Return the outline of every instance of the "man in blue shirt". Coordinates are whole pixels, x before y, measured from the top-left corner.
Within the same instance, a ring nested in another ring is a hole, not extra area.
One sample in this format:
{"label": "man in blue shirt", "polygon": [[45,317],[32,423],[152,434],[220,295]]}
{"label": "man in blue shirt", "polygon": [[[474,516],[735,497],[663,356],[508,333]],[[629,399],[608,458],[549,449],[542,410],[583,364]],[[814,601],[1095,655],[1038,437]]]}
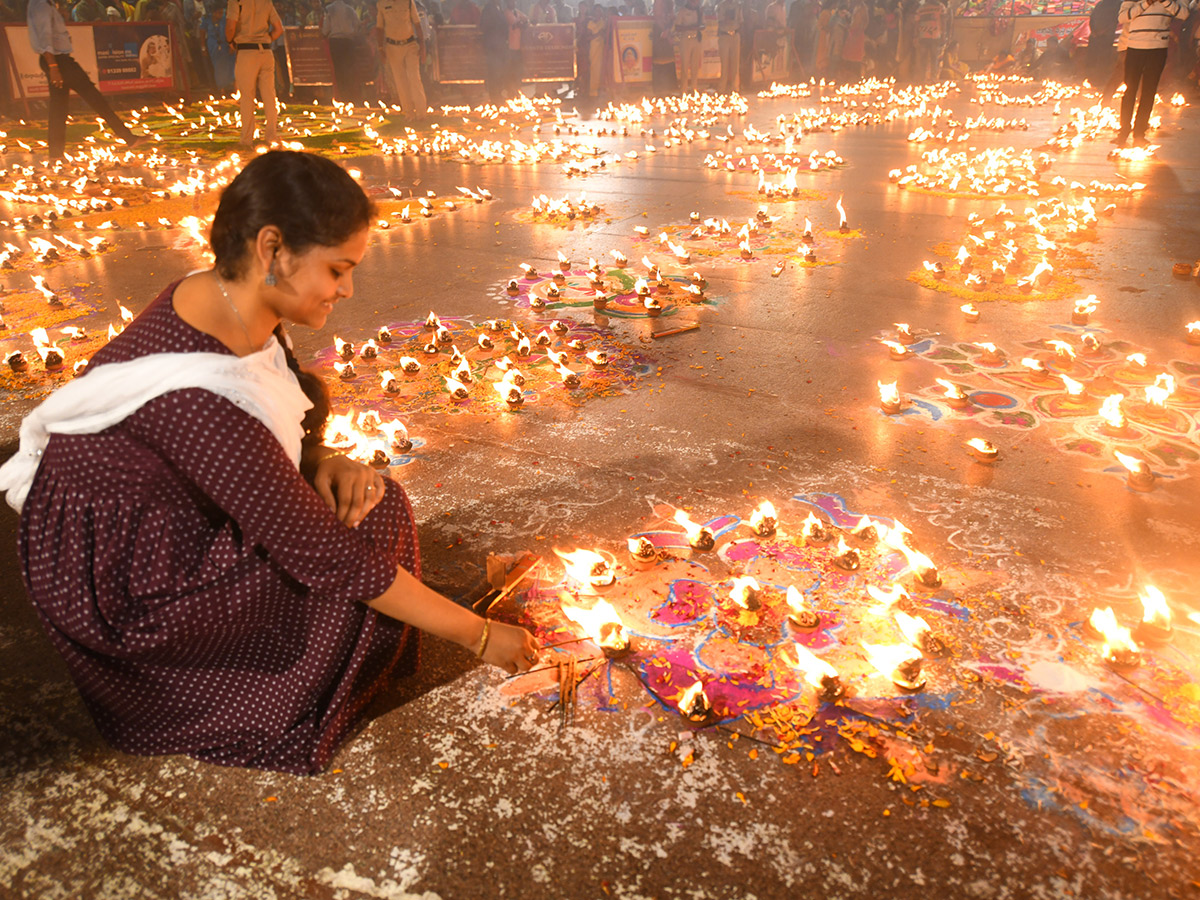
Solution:
{"label": "man in blue shirt", "polygon": [[60,159],[64,156],[67,109],[70,91],[74,91],[94,109],[125,144],[132,146],[139,140],[118,117],[83,69],[71,56],[71,40],[62,15],[52,0],[30,0],[27,14],[28,34],[31,47],[39,57],[39,63],[49,82],[48,143],[50,159]]}

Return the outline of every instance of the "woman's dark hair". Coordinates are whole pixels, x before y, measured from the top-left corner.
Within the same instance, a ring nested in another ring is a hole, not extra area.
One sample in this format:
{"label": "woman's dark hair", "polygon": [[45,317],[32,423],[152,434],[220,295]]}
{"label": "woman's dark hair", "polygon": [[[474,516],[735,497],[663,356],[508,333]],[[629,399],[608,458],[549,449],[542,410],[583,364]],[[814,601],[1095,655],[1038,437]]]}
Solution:
{"label": "woman's dark hair", "polygon": [[[370,225],[377,209],[355,180],[337,164],[318,155],[289,151],[270,151],[250,161],[222,193],[210,232],[210,244],[214,254],[216,271],[222,278],[234,280],[244,272],[251,245],[262,228],[271,225],[280,229],[283,244],[293,253],[301,253],[315,246],[334,247]],[[330,412],[330,401],[322,379],[300,368],[281,326],[275,333],[286,351],[287,363],[314,406],[304,418],[305,443],[319,443],[323,437],[325,422]]]}
{"label": "woman's dark hair", "polygon": [[210,243],[215,259],[215,268],[222,278],[233,281],[242,274],[250,253],[250,246],[262,228],[272,225],[280,230],[284,246],[293,253],[301,253],[314,246],[335,247],[369,225],[376,214],[375,206],[355,180],[336,163],[317,155],[291,151],[271,151],[257,157],[247,164],[222,193],[210,232]]}

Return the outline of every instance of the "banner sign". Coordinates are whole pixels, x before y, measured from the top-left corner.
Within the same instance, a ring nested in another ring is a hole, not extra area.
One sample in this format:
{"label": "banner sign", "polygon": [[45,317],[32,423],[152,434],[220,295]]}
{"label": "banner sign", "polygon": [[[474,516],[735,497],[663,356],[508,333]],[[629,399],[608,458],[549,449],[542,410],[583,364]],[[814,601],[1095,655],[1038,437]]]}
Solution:
{"label": "banner sign", "polygon": [[613,19],[613,25],[615,30],[613,67],[614,79],[618,83],[633,84],[653,82],[653,62],[652,33],[654,22],[653,17],[621,17]]}
{"label": "banner sign", "polygon": [[329,86],[333,84],[333,67],[326,40],[322,35],[318,26],[311,27],[285,27],[285,45],[290,84],[302,86]]}
{"label": "banner sign", "polygon": [[[523,82],[549,82],[571,81],[576,77],[575,25],[568,23],[530,26],[522,30],[521,43],[521,69]],[[437,80],[441,83],[483,83],[485,79],[486,59],[480,30],[474,25],[437,26],[436,32]]]}
{"label": "banner sign", "polygon": [[[67,27],[72,46],[71,55],[103,93],[108,94],[169,90],[175,87],[175,46],[169,22],[119,22],[115,23],[68,23]],[[12,99],[49,97],[48,80],[40,67],[38,58],[29,45],[28,28],[24,25],[5,25],[4,34],[19,84],[14,86]]]}
{"label": "banner sign", "polygon": [[576,76],[575,43],[575,25],[568,24],[545,24],[526,27],[521,33],[521,48],[522,80],[526,82],[536,82],[549,81],[553,82],[572,81]]}

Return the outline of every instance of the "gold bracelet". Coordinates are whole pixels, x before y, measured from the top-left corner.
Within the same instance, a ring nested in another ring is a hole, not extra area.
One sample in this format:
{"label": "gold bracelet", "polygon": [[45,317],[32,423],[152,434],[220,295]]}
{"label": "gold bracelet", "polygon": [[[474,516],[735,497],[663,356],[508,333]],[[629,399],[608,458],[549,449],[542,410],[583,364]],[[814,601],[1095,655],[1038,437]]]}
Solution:
{"label": "gold bracelet", "polygon": [[490,619],[484,618],[484,624],[479,647],[476,656],[482,658],[486,650],[490,634]]}

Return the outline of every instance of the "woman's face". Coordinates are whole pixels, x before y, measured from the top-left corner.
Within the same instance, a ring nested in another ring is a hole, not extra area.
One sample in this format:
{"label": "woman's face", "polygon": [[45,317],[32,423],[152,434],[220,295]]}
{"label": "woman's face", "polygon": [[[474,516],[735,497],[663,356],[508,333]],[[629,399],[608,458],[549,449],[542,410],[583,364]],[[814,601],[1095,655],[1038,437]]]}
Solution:
{"label": "woman's face", "polygon": [[369,229],[365,227],[341,244],[330,247],[316,246],[296,255],[281,250],[276,272],[281,276],[273,294],[277,296],[275,312],[284,320],[315,329],[322,329],[328,316],[339,301],[353,295],[353,271],[363,257],[368,243]]}

